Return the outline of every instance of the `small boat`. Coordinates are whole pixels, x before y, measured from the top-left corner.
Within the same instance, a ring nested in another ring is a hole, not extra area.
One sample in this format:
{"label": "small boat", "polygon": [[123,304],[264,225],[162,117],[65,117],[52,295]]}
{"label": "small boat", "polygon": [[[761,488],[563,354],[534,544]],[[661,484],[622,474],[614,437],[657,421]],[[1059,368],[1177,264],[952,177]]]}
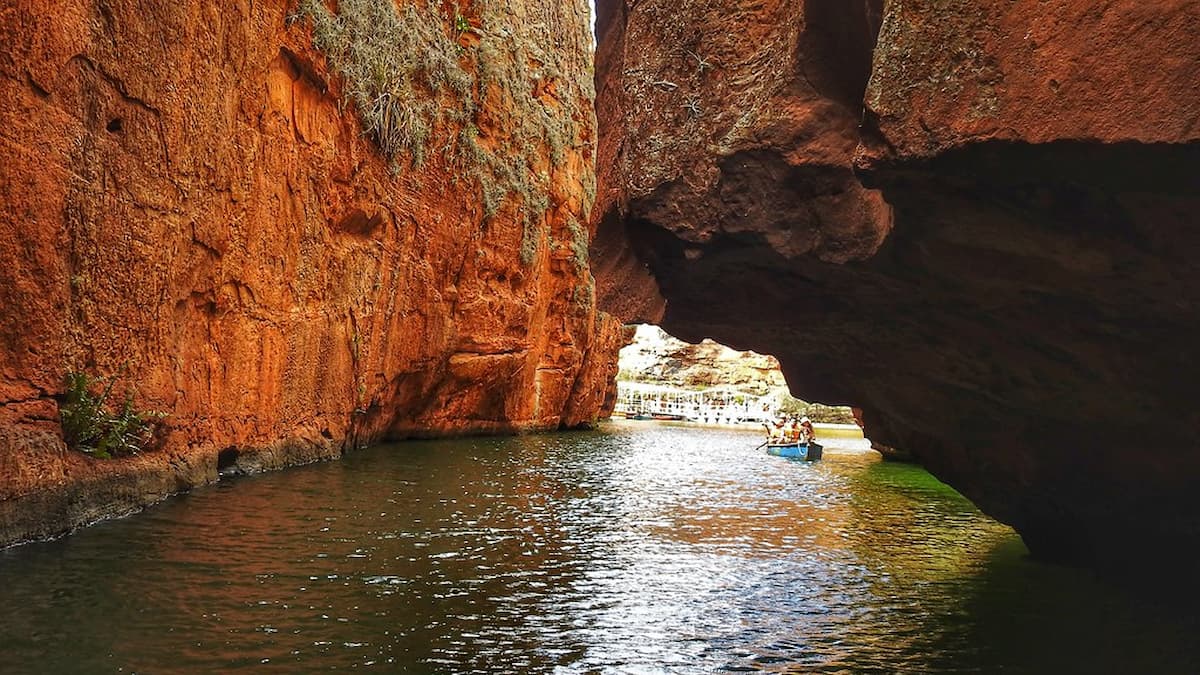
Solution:
{"label": "small boat", "polygon": [[821,459],[822,455],[823,446],[815,442],[799,443],[767,444],[767,452],[769,455],[789,458],[796,458],[805,461],[816,461]]}

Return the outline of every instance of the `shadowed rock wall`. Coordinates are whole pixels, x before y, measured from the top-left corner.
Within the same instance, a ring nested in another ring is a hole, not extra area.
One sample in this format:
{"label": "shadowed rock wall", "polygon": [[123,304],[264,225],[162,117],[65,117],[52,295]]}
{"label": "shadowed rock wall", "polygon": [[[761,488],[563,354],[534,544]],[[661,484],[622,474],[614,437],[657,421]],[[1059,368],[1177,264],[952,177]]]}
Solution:
{"label": "shadowed rock wall", "polygon": [[[778,356],[797,396],[864,407],[871,438],[906,450],[997,518],[1014,525],[1036,554],[1091,563],[1165,559],[1200,544],[1200,510],[1188,493],[1200,471],[1197,361],[1191,346],[1200,338],[1197,209],[1200,205],[1200,45],[1200,6],[1190,2],[1038,3],[963,2],[763,3],[611,3],[599,55],[622,60],[620,69],[598,64],[600,147],[619,159],[601,170],[597,270],[611,270],[614,250],[647,270],[637,292],[663,306],[661,325],[686,340],[706,337]],[[623,313],[635,306],[601,274],[601,305]],[[869,74],[863,67],[879,33]]]}
{"label": "shadowed rock wall", "polygon": [[[414,435],[502,432],[578,426],[600,415],[622,337],[619,324],[596,311],[586,252],[595,132],[586,1],[468,2],[453,7],[419,1],[372,5],[408,25],[451,56],[441,67],[459,78],[443,87],[413,85],[411,110],[466,109],[459,119],[432,116],[421,164],[408,154],[386,159],[345,92],[352,85],[313,44],[312,23],[289,2],[171,3],[71,0],[49,10],[44,3],[20,0],[0,10],[0,202],[0,544],[57,533],[92,520],[137,508],[172,492],[215,480],[218,451],[236,446],[241,467],[248,471],[337,456],[348,446]],[[136,387],[139,407],[169,412],[163,450],[120,461],[94,461],[62,448],[57,410],[67,371],[122,375],[118,389]],[[372,7],[366,0],[344,0],[336,12]]]}

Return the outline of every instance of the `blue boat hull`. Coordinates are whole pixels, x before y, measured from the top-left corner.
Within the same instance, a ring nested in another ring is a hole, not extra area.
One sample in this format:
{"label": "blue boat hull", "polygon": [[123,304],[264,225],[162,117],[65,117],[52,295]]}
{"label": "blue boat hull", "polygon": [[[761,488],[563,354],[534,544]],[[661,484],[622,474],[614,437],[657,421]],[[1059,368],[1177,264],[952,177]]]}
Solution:
{"label": "blue boat hull", "polygon": [[807,461],[816,461],[821,459],[823,447],[817,443],[814,442],[805,444],[794,443],[790,444],[768,444],[767,451],[769,455],[790,458],[795,458]]}

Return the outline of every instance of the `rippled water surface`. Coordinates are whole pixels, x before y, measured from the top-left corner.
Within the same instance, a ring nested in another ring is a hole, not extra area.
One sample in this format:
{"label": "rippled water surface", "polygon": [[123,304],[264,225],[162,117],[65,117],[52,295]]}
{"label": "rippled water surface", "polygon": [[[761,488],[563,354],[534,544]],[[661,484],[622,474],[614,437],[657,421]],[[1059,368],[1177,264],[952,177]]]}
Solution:
{"label": "rippled water surface", "polygon": [[1159,605],[1156,598],[1111,588],[1082,572],[1029,562],[1018,537],[918,468],[832,453],[816,465],[766,457],[746,434],[646,425],[595,433],[408,443],[355,452],[338,462],[234,481],[167,502],[131,519],[101,524],[59,541],[0,551],[0,671],[59,672],[288,670],[371,667],[383,672],[635,673],[737,671],[800,672],[1189,672],[1197,666],[1196,618]]}

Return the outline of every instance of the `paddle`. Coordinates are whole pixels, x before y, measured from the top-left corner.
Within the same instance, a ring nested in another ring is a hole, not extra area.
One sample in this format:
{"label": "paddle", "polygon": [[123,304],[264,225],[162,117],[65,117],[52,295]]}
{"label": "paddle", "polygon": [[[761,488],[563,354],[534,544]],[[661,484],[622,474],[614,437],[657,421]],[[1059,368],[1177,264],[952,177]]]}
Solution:
{"label": "paddle", "polygon": [[768,438],[761,444],[753,450],[758,450],[770,443],[771,439],[770,434],[770,428],[767,423],[763,422],[762,425],[766,430],[768,434]]}

